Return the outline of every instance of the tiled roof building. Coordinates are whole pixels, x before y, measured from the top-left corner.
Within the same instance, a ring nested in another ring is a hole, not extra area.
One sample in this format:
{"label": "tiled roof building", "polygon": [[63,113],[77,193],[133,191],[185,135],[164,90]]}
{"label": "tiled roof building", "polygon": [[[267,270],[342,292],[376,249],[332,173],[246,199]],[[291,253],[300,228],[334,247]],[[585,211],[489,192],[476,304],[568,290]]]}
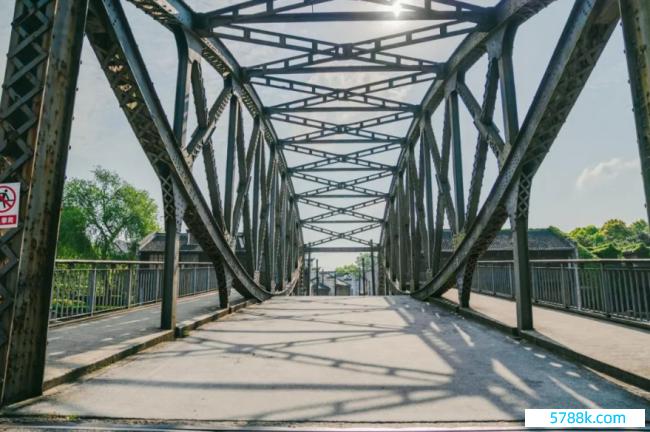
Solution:
{"label": "tiled roof building", "polygon": [[[577,258],[577,245],[570,240],[557,234],[551,228],[544,228],[542,229],[531,229],[528,231],[529,253],[531,259],[573,259]],[[485,254],[481,258],[481,260],[513,260],[512,252],[513,246],[512,238],[510,230],[501,230],[497,235]],[[449,258],[454,249],[452,236],[450,230],[444,230],[442,242],[443,259]]]}
{"label": "tiled roof building", "polygon": [[[570,259],[577,258],[577,246],[569,240],[556,234],[553,230],[547,228],[543,229],[529,229],[529,247],[531,259]],[[141,240],[138,246],[139,259],[145,261],[162,261],[165,247],[165,233],[154,232]],[[481,260],[512,260],[512,238],[509,230],[501,230]],[[209,261],[199,245],[194,241],[189,233],[180,233],[180,262],[205,262]],[[450,230],[445,230],[443,234],[442,247],[442,259],[447,260],[454,250],[452,236]],[[243,240],[238,236],[237,243],[237,251],[243,250]]]}

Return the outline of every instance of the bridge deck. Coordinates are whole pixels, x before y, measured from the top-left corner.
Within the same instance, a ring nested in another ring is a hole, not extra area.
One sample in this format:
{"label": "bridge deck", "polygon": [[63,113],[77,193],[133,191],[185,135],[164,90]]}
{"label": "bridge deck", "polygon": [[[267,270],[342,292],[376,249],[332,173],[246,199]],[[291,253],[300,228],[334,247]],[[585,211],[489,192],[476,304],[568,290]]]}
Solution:
{"label": "bridge deck", "polygon": [[411,422],[523,420],[524,408],[646,408],[650,414],[650,403],[587,370],[478,324],[466,320],[437,307],[421,303],[408,297],[293,297],[279,298],[245,309],[225,320],[210,324],[179,341],[164,344],[135,356],[130,360],[98,372],[88,379],[66,388],[61,388],[17,410],[19,414],[30,415],[57,414],[90,417],[209,420]]}

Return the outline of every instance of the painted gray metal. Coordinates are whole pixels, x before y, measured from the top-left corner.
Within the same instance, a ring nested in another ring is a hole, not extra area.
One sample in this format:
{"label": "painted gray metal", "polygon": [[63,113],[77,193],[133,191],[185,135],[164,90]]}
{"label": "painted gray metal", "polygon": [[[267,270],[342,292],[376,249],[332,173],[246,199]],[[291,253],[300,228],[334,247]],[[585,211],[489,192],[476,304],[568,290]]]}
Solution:
{"label": "painted gray metal", "polygon": [[2,160],[0,182],[19,182],[22,187],[15,193],[21,196],[18,227],[2,231],[0,256],[0,405],[27,399],[41,393],[44,373],[50,303],[60,212],[82,44],[88,4],[86,0],[43,1],[37,9],[30,1],[17,1],[14,14],[7,66],[0,107],[0,153]]}

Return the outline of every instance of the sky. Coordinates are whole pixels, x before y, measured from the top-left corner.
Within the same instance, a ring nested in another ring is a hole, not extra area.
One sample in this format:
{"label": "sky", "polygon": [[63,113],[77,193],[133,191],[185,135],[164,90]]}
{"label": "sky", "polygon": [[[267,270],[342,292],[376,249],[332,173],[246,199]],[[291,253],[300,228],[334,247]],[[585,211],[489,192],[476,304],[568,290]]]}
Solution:
{"label": "sky", "polygon": [[[578,101],[536,176],[533,185],[529,226],[533,228],[556,226],[565,231],[591,224],[599,226],[609,219],[616,218],[629,222],[646,218],[635,128],[620,25],[615,32]],[[162,201],[159,182],[119,107],[93,52],[86,40],[84,46],[66,178],[91,178],[93,167],[100,166],[113,170],[134,186],[147,191],[160,206]],[[524,119],[574,1],[558,0],[520,27],[515,40],[514,63],[520,124]],[[177,65],[176,50],[172,34],[129,3],[123,2],[128,18],[165,110],[171,122]],[[273,24],[253,26],[333,42],[355,42],[426,25],[418,22],[386,22],[378,23]],[[249,66],[293,55],[297,52],[228,41],[223,41],[242,65]],[[360,74],[320,74],[287,76],[295,80],[345,88],[400,74],[375,72]],[[397,51],[402,54],[443,63],[463,37],[455,37],[439,41],[423,43]],[[468,112],[461,106],[462,158],[467,198],[477,133]],[[375,95],[419,104],[428,83],[376,93]],[[487,62],[484,57],[467,73],[466,82],[478,100],[482,99]],[[224,173],[227,123],[227,113],[220,119],[214,138],[218,173]],[[316,11],[381,10],[380,6],[354,1],[339,0],[315,7]],[[304,97],[300,94],[255,87],[266,106]],[[204,63],[203,68],[208,104],[212,103],[223,86],[221,78]],[[319,254],[320,266],[327,269],[353,262],[356,254]],[[188,0],[188,4],[197,11],[205,11],[235,3],[231,1]],[[338,123],[344,123],[372,117],[377,113],[354,114],[346,113],[317,118]],[[281,138],[309,132],[314,129],[274,122],[275,128]],[[11,15],[3,12],[0,16],[0,47],[8,47]],[[482,197],[486,197],[497,174],[496,160],[490,155]],[[379,132],[403,136],[409,125],[410,120],[372,129]],[[194,170],[199,185],[207,196],[207,187],[202,160],[198,160]],[[398,152],[391,152],[366,159],[394,165]],[[286,153],[290,167],[318,159]],[[442,109],[433,115],[434,131],[440,140],[442,127]],[[332,145],[315,147],[337,153],[362,149]],[[364,209],[365,214],[383,217],[383,204]],[[309,217],[323,211],[300,205],[301,218]],[[364,185],[379,190],[387,190],[389,178]],[[13,0],[0,0],[0,11],[13,11]],[[375,241],[379,240],[379,229],[357,235]],[[299,192],[317,186],[297,180],[294,185]],[[305,240],[309,242],[326,236],[305,230]],[[499,99],[494,122],[503,131]],[[245,120],[246,137],[250,135],[252,121],[246,113]],[[329,204],[344,206],[356,202],[330,199]],[[196,117],[191,112],[188,127],[189,132],[196,127]],[[365,175],[355,173],[335,177],[339,180]],[[350,242],[338,241],[327,246],[350,246]],[[0,70],[5,71],[6,57],[0,56]],[[495,0],[472,2],[483,5],[493,5]]]}

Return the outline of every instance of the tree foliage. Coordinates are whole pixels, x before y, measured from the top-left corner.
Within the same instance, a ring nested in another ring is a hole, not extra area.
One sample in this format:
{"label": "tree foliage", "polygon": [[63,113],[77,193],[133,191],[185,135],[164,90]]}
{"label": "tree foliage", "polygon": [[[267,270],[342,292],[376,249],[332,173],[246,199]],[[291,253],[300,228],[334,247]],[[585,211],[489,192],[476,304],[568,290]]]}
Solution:
{"label": "tree foliage", "polygon": [[57,249],[57,258],[64,259],[98,259],[91,241],[86,232],[87,222],[86,218],[82,212],[77,207],[66,207],[64,206],[61,211],[59,234]]}
{"label": "tree foliage", "polygon": [[346,274],[350,273],[354,275],[359,276],[362,268],[365,268],[366,272],[371,270],[371,258],[370,253],[360,253],[356,258],[354,264],[350,264],[340,267],[336,268],[336,272],[340,274]]}
{"label": "tree foliage", "polygon": [[370,270],[371,266],[371,257],[369,252],[365,253],[361,253],[357,256],[356,261],[356,263],[357,267],[361,269],[361,268],[365,266],[366,271]]}
{"label": "tree foliage", "polygon": [[594,248],[591,252],[599,258],[604,259],[615,259],[622,258],[622,254],[620,249],[619,249],[611,243],[606,244],[606,245]]}
{"label": "tree foliage", "polygon": [[650,244],[650,232],[647,221],[642,220],[638,220],[628,225],[624,221],[617,219],[611,219],[606,222],[599,228],[593,225],[577,228],[565,235],[578,244],[580,258],[617,258],[621,257],[623,251],[638,251],[643,254]]}
{"label": "tree foliage", "polygon": [[359,271],[359,267],[355,264],[349,264],[344,266],[336,268],[336,273],[341,275],[348,274],[358,275]]}
{"label": "tree foliage", "polygon": [[[120,178],[116,173],[97,166],[93,171],[93,180],[72,179],[65,184],[57,255],[60,258],[111,259],[130,259],[135,258],[138,241],[152,231],[160,230],[158,223],[158,209],[154,201],[146,191],[137,189]],[[122,247],[125,242],[126,250]]]}

